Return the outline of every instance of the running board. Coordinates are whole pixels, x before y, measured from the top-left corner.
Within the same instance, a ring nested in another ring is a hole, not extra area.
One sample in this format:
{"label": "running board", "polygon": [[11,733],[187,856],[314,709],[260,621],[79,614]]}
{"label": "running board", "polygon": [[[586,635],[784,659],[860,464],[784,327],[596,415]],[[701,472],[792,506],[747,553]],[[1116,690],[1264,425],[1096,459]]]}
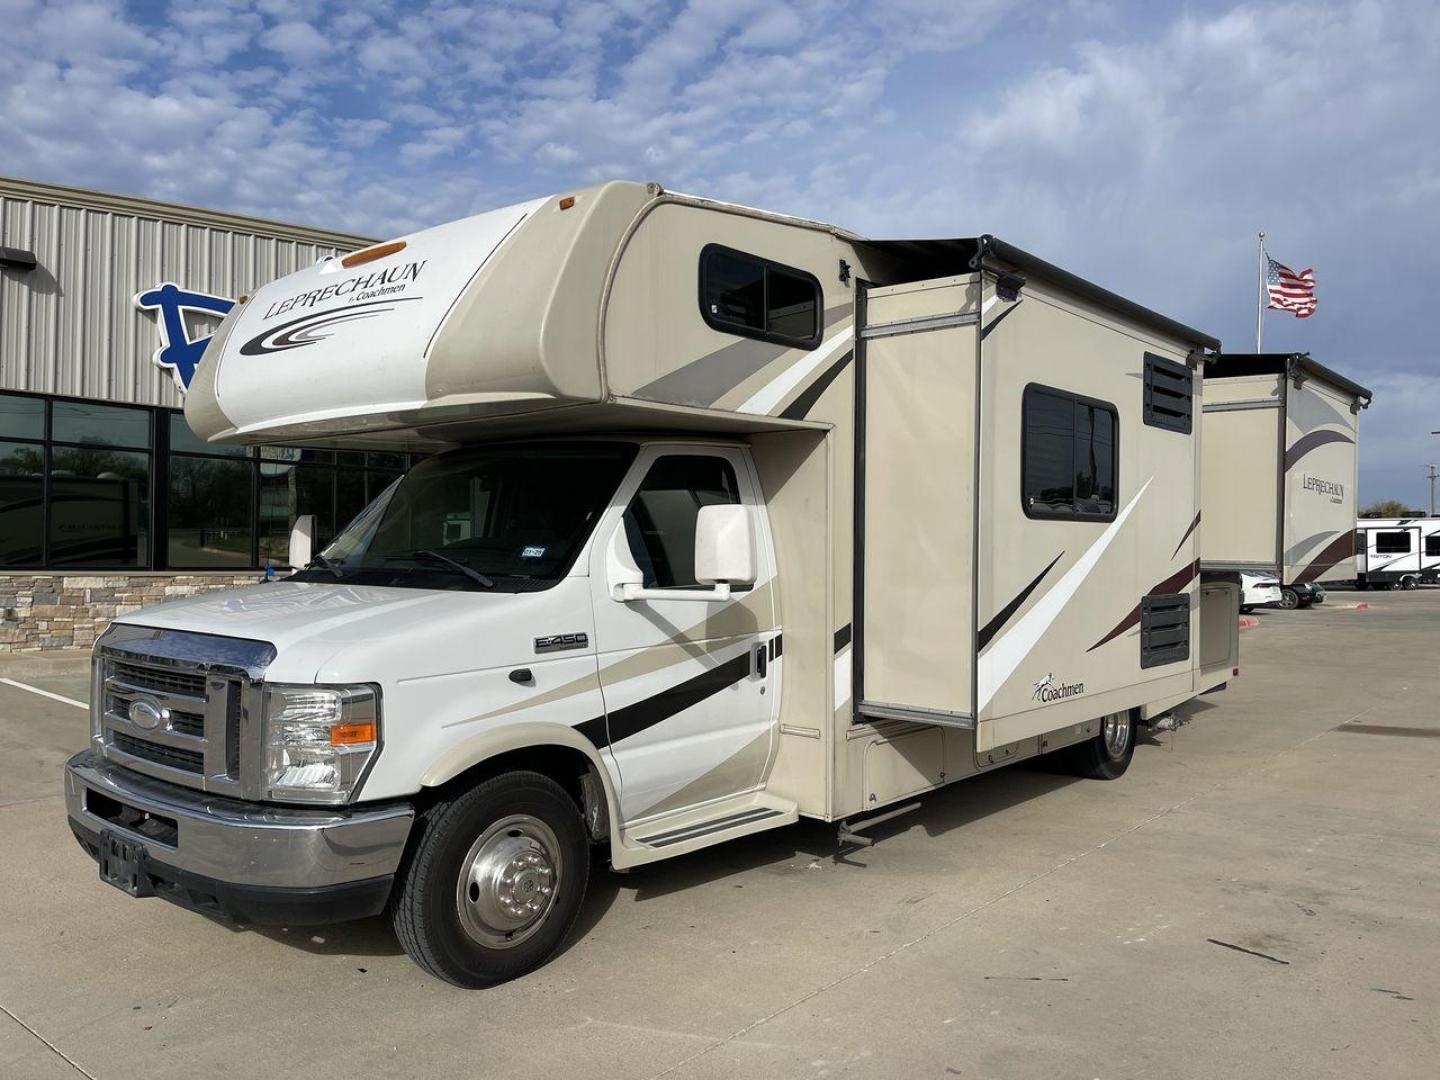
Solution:
{"label": "running board", "polygon": [[780,815],[781,811],[774,808],[762,807],[667,831],[637,838],[638,842],[653,847],[664,847],[749,823]]}
{"label": "running board", "polygon": [[797,804],[760,790],[704,807],[681,812],[621,829],[619,844],[612,845],[611,855],[612,865],[619,869],[625,869],[692,851],[745,835],[794,823],[799,817]]}

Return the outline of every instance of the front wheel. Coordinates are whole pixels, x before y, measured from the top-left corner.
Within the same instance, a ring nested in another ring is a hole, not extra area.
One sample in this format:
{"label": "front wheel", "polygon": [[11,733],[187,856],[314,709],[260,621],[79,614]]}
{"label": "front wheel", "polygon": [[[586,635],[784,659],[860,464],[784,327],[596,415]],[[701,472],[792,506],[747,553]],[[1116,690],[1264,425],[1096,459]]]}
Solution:
{"label": "front wheel", "polygon": [[396,935],[408,955],[429,973],[461,987],[482,987],[515,978],[542,965],[559,949],[579,913],[588,881],[590,848],[577,804],[556,781],[536,772],[518,771],[498,775],[453,798],[438,803],[423,815],[421,838],[392,899],[391,916]]}
{"label": "front wheel", "polygon": [[1300,599],[1296,591],[1288,587],[1282,587],[1281,592],[1281,596],[1278,606],[1283,609],[1292,610],[1301,606]]}
{"label": "front wheel", "polygon": [[1074,772],[1083,777],[1109,780],[1118,778],[1126,772],[1133,757],[1134,749],[1135,715],[1132,709],[1107,715],[1101,719],[1100,731],[1096,737],[1072,747],[1070,762]]}

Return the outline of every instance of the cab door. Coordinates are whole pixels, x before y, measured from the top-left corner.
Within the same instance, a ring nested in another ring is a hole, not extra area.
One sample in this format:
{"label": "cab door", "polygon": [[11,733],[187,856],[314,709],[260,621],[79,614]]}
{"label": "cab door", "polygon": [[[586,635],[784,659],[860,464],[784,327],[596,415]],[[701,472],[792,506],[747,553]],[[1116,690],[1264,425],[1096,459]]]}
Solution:
{"label": "cab door", "polygon": [[[778,637],[772,597],[773,549],[748,455],[738,447],[647,445],[599,532],[590,559],[600,686],[606,709],[607,756],[619,780],[621,821],[629,823],[753,790],[761,785],[770,755],[779,695]],[[694,577],[694,539],[699,508],[727,502],[750,507],[756,536],[756,582],[735,588],[727,601],[699,601],[682,595],[710,591]],[[675,590],[676,598],[617,599],[616,572],[632,575],[638,568],[646,590]]]}

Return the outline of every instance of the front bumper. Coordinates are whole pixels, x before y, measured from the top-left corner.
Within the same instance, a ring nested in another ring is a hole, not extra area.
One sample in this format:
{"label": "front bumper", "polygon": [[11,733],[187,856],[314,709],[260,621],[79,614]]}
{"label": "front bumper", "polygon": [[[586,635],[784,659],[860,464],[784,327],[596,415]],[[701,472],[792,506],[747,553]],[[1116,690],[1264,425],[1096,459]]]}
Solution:
{"label": "front bumper", "polygon": [[103,835],[118,837],[143,851],[138,895],[158,895],[196,909],[250,924],[315,924],[379,914],[386,902],[413,823],[414,808],[404,802],[349,808],[303,809],[246,802],[164,783],[107,762],[88,750],[67,761],[65,773],[66,807],[72,831],[90,856],[98,859]]}

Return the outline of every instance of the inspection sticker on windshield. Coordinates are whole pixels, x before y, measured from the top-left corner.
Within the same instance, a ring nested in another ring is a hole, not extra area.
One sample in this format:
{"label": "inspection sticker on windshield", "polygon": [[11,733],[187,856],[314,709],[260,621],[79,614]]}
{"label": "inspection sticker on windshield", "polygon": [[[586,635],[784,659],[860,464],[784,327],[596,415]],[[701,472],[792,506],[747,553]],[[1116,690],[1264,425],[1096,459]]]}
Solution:
{"label": "inspection sticker on windshield", "polygon": [[545,546],[540,546],[531,545],[523,547],[520,557],[526,559],[535,559],[542,558],[547,550]]}

